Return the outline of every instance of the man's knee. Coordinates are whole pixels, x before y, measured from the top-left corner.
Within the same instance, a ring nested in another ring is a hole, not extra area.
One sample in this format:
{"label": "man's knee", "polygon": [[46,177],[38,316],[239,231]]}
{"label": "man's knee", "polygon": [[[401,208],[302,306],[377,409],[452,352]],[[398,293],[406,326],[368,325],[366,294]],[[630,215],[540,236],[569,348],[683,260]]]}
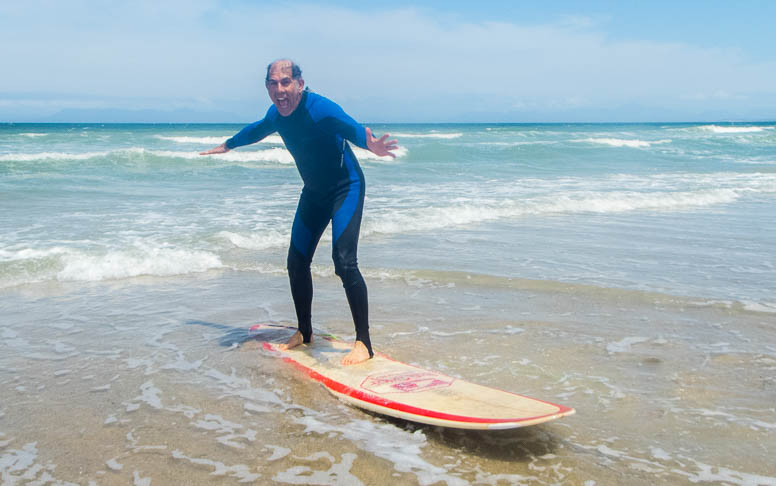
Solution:
{"label": "man's knee", "polygon": [[363,280],[361,275],[355,258],[344,258],[335,254],[334,259],[335,274],[340,277],[345,287],[358,283]]}
{"label": "man's knee", "polygon": [[310,261],[302,256],[299,252],[292,248],[288,253],[287,262],[287,269],[290,276],[299,275],[297,274],[309,272],[310,268]]}

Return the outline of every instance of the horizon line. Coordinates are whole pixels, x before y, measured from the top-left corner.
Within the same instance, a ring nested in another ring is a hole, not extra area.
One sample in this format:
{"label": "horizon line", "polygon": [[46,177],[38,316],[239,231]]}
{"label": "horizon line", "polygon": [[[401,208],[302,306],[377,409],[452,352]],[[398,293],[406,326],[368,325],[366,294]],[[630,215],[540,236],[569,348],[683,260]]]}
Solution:
{"label": "horizon line", "polygon": [[[699,120],[675,121],[648,120],[612,121],[517,121],[513,122],[497,121],[474,121],[470,122],[462,121],[451,122],[447,121],[422,121],[402,122],[376,121],[360,122],[361,125],[497,125],[548,125],[571,124],[707,124],[712,123],[735,124],[747,123],[766,124],[776,124],[776,118],[772,119],[752,119],[730,120],[715,119]],[[211,121],[207,122],[195,121],[190,122],[184,121],[128,121],[124,122],[118,121],[58,121],[54,122],[48,121],[0,121],[0,125],[242,125],[246,123],[252,123],[252,121],[241,122],[229,121]]]}

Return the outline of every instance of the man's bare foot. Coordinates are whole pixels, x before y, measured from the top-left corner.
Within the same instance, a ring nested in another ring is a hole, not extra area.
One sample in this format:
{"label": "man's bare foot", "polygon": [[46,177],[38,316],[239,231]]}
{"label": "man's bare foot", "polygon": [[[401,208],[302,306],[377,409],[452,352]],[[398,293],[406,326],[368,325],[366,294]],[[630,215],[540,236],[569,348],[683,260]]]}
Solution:
{"label": "man's bare foot", "polygon": [[[277,345],[277,348],[281,350],[286,350],[291,349],[303,344],[303,337],[300,331],[296,331],[286,343]],[[312,337],[311,335],[310,343],[312,343]]]}
{"label": "man's bare foot", "polygon": [[360,341],[356,341],[352,350],[342,359],[341,363],[344,365],[352,365],[360,363],[366,361],[370,358],[369,352],[365,345]]}

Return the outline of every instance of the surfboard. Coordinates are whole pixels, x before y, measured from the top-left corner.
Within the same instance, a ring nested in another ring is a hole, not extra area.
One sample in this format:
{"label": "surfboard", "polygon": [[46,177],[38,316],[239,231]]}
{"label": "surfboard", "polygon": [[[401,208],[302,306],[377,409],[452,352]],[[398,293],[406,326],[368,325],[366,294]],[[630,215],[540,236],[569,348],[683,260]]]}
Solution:
{"label": "surfboard", "polygon": [[278,344],[284,343],[296,329],[291,327],[271,324],[257,324],[249,329],[261,343],[262,347],[292,364],[310,378],[322,384],[334,395],[343,401],[356,407],[387,416],[424,424],[463,429],[509,429],[545,423],[575,413],[573,408],[474,383],[397,361],[381,353],[376,353],[372,359],[356,365],[344,366],[340,361],[352,348],[352,344],[344,342],[331,335],[316,334],[313,343],[288,350],[279,349]]}

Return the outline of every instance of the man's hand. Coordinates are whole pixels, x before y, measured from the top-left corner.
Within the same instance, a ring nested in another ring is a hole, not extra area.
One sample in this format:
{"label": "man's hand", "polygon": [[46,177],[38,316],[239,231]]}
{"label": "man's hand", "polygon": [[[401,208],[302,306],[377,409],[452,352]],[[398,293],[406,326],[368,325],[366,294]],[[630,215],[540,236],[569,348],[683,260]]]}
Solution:
{"label": "man's hand", "polygon": [[226,147],[225,143],[218,146],[208,150],[200,153],[200,155],[205,155],[220,154],[228,152],[230,150]]}
{"label": "man's hand", "polygon": [[383,135],[379,140],[373,136],[370,128],[366,127],[366,139],[369,150],[379,156],[389,156],[395,159],[395,155],[390,151],[397,150],[397,139],[387,140],[389,136],[388,134]]}

